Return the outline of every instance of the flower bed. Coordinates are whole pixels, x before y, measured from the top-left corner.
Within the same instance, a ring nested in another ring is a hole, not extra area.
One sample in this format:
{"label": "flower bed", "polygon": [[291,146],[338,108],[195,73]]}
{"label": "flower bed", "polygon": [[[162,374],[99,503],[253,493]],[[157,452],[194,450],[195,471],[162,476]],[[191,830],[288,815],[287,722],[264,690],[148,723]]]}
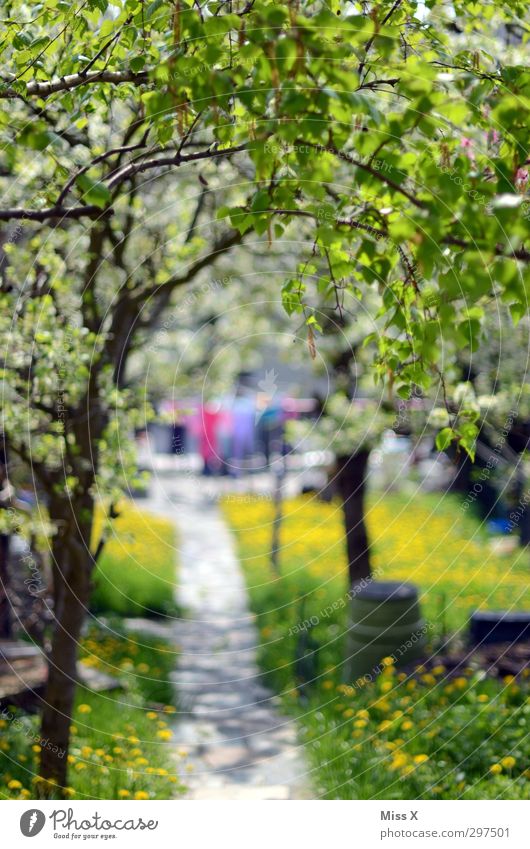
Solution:
{"label": "flower bed", "polygon": [[[343,682],[344,637],[347,619],[347,572],[340,506],[305,497],[285,503],[280,576],[273,574],[269,562],[272,508],[266,501],[255,501],[243,506],[225,502],[222,508],[237,537],[240,556],[261,635],[260,660],[267,683],[283,695],[284,702],[296,714],[317,774],[317,793],[330,798],[468,798],[523,797],[528,793],[530,710],[527,676],[499,681],[485,679],[482,671],[471,668],[453,675],[442,666],[399,672],[390,664],[374,683],[353,687]],[[373,496],[367,518],[373,549],[373,566],[378,578],[407,580],[418,584],[431,639],[439,642],[446,633],[463,635],[472,608],[530,608],[527,564],[524,550],[506,556],[490,553],[482,527],[462,510],[456,498],[421,494],[412,500],[392,494],[379,499]]]}

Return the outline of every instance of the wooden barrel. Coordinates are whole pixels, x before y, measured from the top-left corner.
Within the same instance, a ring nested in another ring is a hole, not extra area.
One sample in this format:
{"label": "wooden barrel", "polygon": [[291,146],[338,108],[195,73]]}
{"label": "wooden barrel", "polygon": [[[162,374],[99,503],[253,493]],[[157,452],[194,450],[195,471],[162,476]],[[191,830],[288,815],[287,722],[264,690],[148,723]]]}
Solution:
{"label": "wooden barrel", "polygon": [[371,680],[381,671],[383,658],[392,657],[396,666],[407,664],[422,657],[426,641],[426,626],[421,616],[417,588],[410,584],[388,581],[374,581],[356,590],[352,590],[351,617],[347,643],[348,655],[346,666],[349,681],[353,682],[366,675],[366,680]]}

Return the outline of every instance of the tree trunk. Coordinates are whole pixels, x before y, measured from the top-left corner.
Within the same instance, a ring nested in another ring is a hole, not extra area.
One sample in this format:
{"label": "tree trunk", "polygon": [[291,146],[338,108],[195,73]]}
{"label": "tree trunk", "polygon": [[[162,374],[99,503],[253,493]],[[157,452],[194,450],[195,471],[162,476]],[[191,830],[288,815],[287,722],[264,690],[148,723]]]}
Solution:
{"label": "tree trunk", "polygon": [[43,779],[52,780],[62,787],[66,786],[70,726],[77,682],[77,653],[82,627],[89,603],[92,560],[89,547],[92,524],[93,500],[86,492],[82,497],[70,501],[63,497],[52,497],[50,504],[50,517],[57,528],[52,547],[54,591],[54,626],[48,663],[48,681],[44,697],[41,730],[41,750],[40,773]]}
{"label": "tree trunk", "polygon": [[348,457],[339,458],[338,463],[337,484],[343,503],[348,563],[349,585],[350,589],[364,579],[370,578],[371,574],[370,555],[368,539],[365,523],[364,503],[365,493],[365,476],[370,451],[361,451]]}
{"label": "tree trunk", "polygon": [[272,531],[271,554],[270,560],[272,569],[275,575],[280,575],[280,565],[279,561],[281,545],[280,539],[280,535],[283,516],[283,485],[286,473],[286,464],[285,457],[282,452],[282,457],[278,460],[278,465],[275,471],[275,480],[273,504],[274,504],[274,515]]}
{"label": "tree trunk", "polygon": [[9,534],[0,534],[0,638],[8,639],[12,637],[12,629],[11,602],[9,596]]}

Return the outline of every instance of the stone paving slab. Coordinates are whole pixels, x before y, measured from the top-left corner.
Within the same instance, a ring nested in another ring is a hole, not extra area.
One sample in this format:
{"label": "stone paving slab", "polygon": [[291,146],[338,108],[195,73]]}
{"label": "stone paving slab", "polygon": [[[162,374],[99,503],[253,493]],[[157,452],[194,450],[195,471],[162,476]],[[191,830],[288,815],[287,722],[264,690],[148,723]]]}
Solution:
{"label": "stone paving slab", "polygon": [[307,770],[302,747],[297,745],[295,724],[279,713],[277,697],[262,684],[256,658],[257,635],[254,617],[250,611],[244,579],[234,551],[232,538],[215,503],[204,499],[189,477],[180,480],[166,477],[151,484],[152,497],[144,502],[146,507],[173,519],[177,525],[180,539],[179,576],[176,600],[186,617],[173,622],[172,638],[182,650],[173,676],[180,708],[174,731],[179,749],[186,749],[192,771],[182,778],[189,788],[189,799],[285,799],[308,798]]}

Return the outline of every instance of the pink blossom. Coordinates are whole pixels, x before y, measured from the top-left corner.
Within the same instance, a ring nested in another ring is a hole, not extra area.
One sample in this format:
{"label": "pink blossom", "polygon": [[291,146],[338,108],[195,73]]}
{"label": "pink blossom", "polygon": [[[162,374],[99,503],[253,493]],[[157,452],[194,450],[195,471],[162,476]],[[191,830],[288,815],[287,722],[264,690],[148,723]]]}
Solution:
{"label": "pink blossom", "polygon": [[466,148],[466,155],[471,161],[475,161],[475,156],[472,149],[473,143],[471,139],[467,137],[462,137],[461,142],[462,147]]}
{"label": "pink blossom", "polygon": [[529,171],[525,168],[519,167],[516,172],[515,177],[515,187],[519,192],[523,192],[526,190],[526,186],[528,182],[529,176]]}

